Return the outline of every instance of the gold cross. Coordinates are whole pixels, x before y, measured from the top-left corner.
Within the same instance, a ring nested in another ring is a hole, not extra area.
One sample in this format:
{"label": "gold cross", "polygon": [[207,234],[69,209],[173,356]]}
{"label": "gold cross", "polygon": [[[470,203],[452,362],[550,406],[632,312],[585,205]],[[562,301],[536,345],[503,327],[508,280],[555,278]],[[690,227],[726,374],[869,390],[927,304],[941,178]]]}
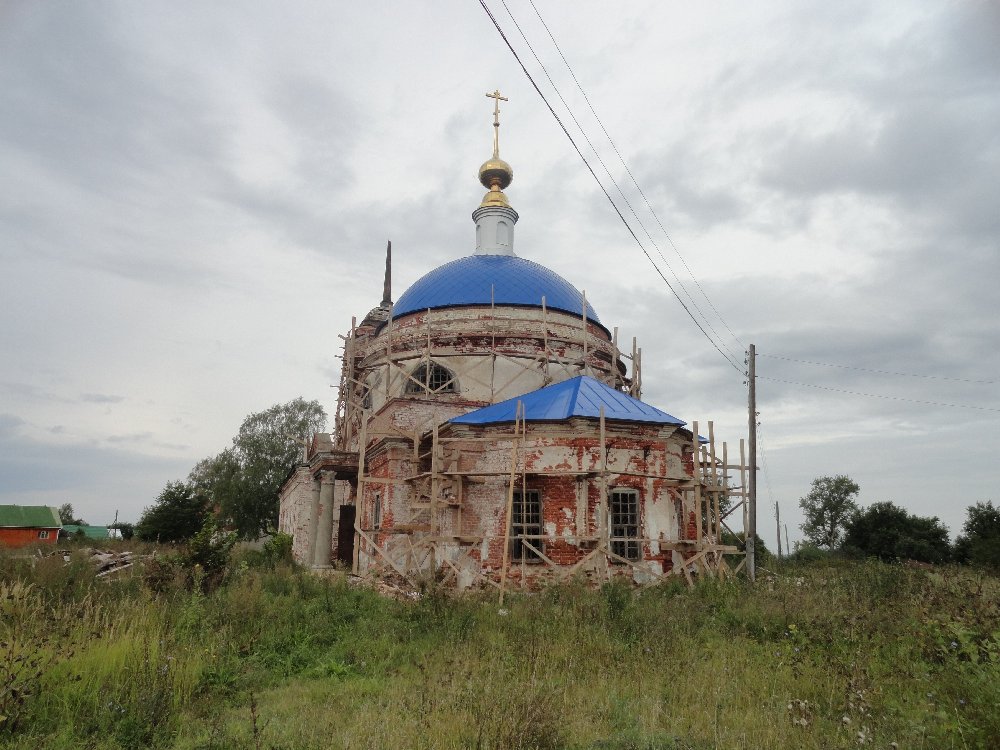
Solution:
{"label": "gold cross", "polygon": [[508,101],[508,98],[501,95],[498,89],[491,93],[487,93],[486,96],[495,100],[494,111],[494,158],[499,158],[498,138],[499,124],[499,101]]}

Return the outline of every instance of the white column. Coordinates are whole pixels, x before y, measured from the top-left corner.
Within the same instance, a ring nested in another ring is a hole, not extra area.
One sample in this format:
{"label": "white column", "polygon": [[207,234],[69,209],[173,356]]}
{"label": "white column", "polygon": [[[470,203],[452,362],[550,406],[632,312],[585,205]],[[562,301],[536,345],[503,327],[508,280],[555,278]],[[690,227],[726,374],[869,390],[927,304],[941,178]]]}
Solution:
{"label": "white column", "polygon": [[332,527],[335,496],[335,489],[336,473],[331,471],[322,471],[320,479],[319,508],[314,563],[314,567],[329,567],[332,548]]}
{"label": "white column", "polygon": [[305,562],[308,564],[313,563],[316,557],[316,547],[318,535],[319,514],[320,500],[320,481],[314,478],[310,492],[310,504],[308,534],[308,545],[306,549],[306,555]]}

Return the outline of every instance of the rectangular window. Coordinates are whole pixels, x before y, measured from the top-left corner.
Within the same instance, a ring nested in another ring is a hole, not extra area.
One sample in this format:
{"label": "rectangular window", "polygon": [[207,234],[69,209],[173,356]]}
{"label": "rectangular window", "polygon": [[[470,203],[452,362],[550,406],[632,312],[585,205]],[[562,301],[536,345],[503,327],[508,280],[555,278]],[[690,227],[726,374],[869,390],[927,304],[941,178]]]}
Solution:
{"label": "rectangular window", "polygon": [[375,493],[373,513],[373,529],[380,529],[381,525],[382,517],[381,493]]}
{"label": "rectangular window", "polygon": [[514,561],[536,562],[541,561],[538,553],[524,544],[524,540],[537,550],[542,551],[542,529],[541,499],[539,490],[515,490],[513,497],[511,527],[512,549],[512,557]]}
{"label": "rectangular window", "polygon": [[611,548],[612,553],[628,560],[640,560],[640,543],[632,540],[639,538],[639,492],[631,489],[614,489],[610,496],[610,526]]}
{"label": "rectangular window", "polygon": [[47,530],[42,530],[38,532],[38,539],[48,539],[49,537],[49,531]]}

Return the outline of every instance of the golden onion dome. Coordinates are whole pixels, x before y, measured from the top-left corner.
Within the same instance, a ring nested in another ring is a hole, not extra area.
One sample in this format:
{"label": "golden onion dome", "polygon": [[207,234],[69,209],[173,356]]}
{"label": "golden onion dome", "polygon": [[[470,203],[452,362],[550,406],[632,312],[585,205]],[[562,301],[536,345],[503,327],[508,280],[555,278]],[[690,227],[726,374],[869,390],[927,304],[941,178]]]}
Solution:
{"label": "golden onion dome", "polygon": [[513,177],[513,169],[508,163],[498,157],[494,157],[483,163],[479,171],[479,179],[482,185],[490,190],[484,197],[481,206],[510,206],[508,201],[502,190],[511,184]]}
{"label": "golden onion dome", "polygon": [[495,182],[500,190],[507,188],[513,180],[513,169],[508,163],[497,156],[488,160],[482,164],[479,170],[479,179],[482,185],[487,188],[492,190]]}

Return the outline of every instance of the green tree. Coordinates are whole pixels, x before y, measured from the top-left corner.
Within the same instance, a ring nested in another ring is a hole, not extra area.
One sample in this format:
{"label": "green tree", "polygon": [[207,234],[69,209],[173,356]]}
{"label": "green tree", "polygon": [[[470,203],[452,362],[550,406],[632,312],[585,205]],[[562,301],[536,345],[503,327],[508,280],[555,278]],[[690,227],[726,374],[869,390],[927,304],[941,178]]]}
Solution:
{"label": "green tree", "polygon": [[804,497],[800,499],[799,504],[805,516],[805,521],[799,526],[809,541],[828,550],[837,547],[847,524],[858,508],[855,499],[860,490],[859,485],[844,474],[833,477],[820,477],[813,480],[810,492]]}
{"label": "green tree", "polygon": [[244,421],[231,447],[214,458],[195,467],[190,479],[197,493],[204,493],[243,538],[254,539],[276,527],[278,516],[278,495],[281,486],[302,454],[302,441],[325,427],[326,414],[319,402],[298,398],[286,403],[273,406],[266,411],[250,414]]}
{"label": "green tree", "polygon": [[945,562],[951,557],[947,530],[937,517],[922,517],[914,515],[890,502],[878,502],[856,513],[847,525],[842,546],[846,549],[854,549],[868,556],[874,556],[886,561],[899,559],[933,563]]}
{"label": "green tree", "polygon": [[122,540],[130,540],[134,536],[135,530],[135,524],[127,522],[116,522],[109,526],[109,529],[117,530],[120,532]]}
{"label": "green tree", "polygon": [[955,559],[959,562],[997,569],[1000,569],[1000,507],[995,507],[991,501],[977,503],[967,509],[967,517],[963,527],[963,534],[956,539],[954,550]]}
{"label": "green tree", "polygon": [[60,522],[64,525],[87,525],[86,521],[75,517],[75,513],[71,503],[66,503],[59,506],[58,511]]}
{"label": "green tree", "polygon": [[153,505],[145,509],[135,529],[135,536],[144,541],[175,542],[190,539],[203,528],[209,511],[203,497],[194,492],[189,484],[178,481],[168,482]]}

